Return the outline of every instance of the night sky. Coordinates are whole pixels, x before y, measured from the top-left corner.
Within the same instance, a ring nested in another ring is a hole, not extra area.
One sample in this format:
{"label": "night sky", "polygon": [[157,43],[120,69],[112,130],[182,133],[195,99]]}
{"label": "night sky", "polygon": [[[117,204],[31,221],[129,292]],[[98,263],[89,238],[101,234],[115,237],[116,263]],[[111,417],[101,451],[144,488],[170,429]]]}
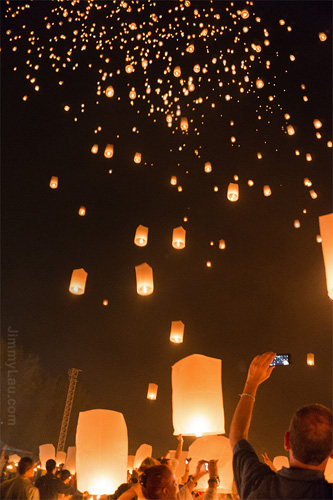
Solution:
{"label": "night sky", "polygon": [[[52,376],[65,375],[70,367],[80,368],[79,385],[86,390],[94,404],[87,409],[104,408],[122,412],[128,426],[130,454],[142,443],[152,444],[155,458],[177,445],[172,426],[171,367],[177,360],[195,353],[221,358],[226,437],[251,358],[268,350],[292,354],[292,366],[275,368],[271,378],[259,389],[249,438],[259,453],[266,451],[272,457],[283,454],[283,435],[292,413],[302,405],[316,402],[331,406],[332,383],[332,305],[327,293],[321,244],[315,240],[319,232],[318,216],[332,212],[331,131],[332,54],[331,1],[234,2],[215,1],[183,2],[66,2],[34,1],[28,3],[2,2],[2,326],[5,338],[9,325],[19,331],[18,341],[25,352],[38,355],[44,370]],[[145,261],[154,269],[154,294],[143,298],[136,293],[135,267]],[[88,274],[85,294],[77,297],[68,291],[72,270],[83,267]],[[184,343],[177,345],[169,341],[171,320],[185,322]],[[178,251],[171,246],[172,228],[182,225],[186,230],[186,247]],[[148,246],[140,248],[133,243],[138,224],[149,227]],[[227,200],[227,186],[238,175],[239,201]],[[150,381],[159,385],[157,401],[145,399]],[[189,120],[188,132],[181,132],[177,108]],[[106,144],[114,144],[114,156],[108,160],[103,154]],[[59,188],[49,189],[50,176],[59,176]],[[306,365],[306,354],[315,353],[315,367]],[[263,185],[269,185],[273,194],[267,198],[263,195]],[[112,84],[115,96],[108,98],[104,90]],[[143,154],[140,165],[133,162],[135,152]],[[74,430],[68,435],[67,445],[74,445]],[[181,66],[181,77],[173,76],[174,67]],[[84,218],[77,214],[82,204],[87,209]],[[204,164],[209,161],[213,172],[204,173]],[[225,239],[226,249],[219,249],[218,240]],[[313,127],[315,118],[322,122],[320,130]],[[97,154],[90,153],[94,143],[100,146]],[[264,88],[257,88],[256,79],[263,79]],[[304,178],[310,178],[313,187],[304,186]],[[177,176],[177,187],[170,184],[171,176]],[[296,134],[288,135],[287,126],[291,124]],[[172,126],[168,127],[166,116],[172,115]],[[321,32],[327,35],[326,42],[318,39]],[[250,17],[242,18],[242,10],[247,9]],[[142,59],[149,61],[146,70],[142,66]],[[133,87],[137,98],[128,97]],[[132,63],[133,73],[124,71]],[[185,438],[185,449],[193,439]],[[185,50],[193,43],[194,53]],[[293,227],[297,218],[301,228]],[[312,188],[318,197],[309,196]]]}

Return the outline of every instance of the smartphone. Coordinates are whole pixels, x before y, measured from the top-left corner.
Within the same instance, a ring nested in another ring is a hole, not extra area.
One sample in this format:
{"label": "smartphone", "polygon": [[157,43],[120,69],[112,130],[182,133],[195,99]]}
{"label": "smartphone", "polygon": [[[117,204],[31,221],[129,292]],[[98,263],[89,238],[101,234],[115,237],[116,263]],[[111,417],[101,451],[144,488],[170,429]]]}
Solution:
{"label": "smartphone", "polygon": [[185,459],[185,464],[188,464],[189,462],[189,460],[187,459]]}
{"label": "smartphone", "polygon": [[207,471],[208,473],[208,462],[205,462],[204,466],[205,465],[206,472]]}
{"label": "smartphone", "polygon": [[291,354],[277,354],[270,365],[271,366],[286,365],[290,365],[291,363]]}

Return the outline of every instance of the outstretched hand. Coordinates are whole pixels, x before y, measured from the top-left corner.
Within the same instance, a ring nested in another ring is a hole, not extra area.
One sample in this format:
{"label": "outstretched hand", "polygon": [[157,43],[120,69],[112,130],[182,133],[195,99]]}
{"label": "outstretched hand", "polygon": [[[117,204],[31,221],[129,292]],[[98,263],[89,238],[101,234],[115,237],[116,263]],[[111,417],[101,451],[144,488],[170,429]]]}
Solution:
{"label": "outstretched hand", "polygon": [[206,474],[208,473],[208,472],[205,467],[205,462],[207,461],[203,459],[198,461],[195,472],[193,476],[193,477],[196,482],[202,477]]}
{"label": "outstretched hand", "polygon": [[257,387],[263,382],[269,378],[272,372],[275,367],[274,366],[270,367],[272,361],[277,354],[273,352],[266,352],[266,353],[256,356],[251,363],[248,372],[246,383]]}

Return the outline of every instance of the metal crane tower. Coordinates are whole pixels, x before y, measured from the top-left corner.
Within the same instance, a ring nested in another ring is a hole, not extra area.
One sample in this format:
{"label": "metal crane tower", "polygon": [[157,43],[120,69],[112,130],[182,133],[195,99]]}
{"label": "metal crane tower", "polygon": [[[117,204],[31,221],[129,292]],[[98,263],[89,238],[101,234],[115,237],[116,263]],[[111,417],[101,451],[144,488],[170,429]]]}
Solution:
{"label": "metal crane tower", "polygon": [[57,451],[64,451],[67,434],[69,423],[73,402],[77,381],[78,373],[83,370],[72,368],[68,370],[69,380],[69,385],[65,407],[61,426],[57,448]]}

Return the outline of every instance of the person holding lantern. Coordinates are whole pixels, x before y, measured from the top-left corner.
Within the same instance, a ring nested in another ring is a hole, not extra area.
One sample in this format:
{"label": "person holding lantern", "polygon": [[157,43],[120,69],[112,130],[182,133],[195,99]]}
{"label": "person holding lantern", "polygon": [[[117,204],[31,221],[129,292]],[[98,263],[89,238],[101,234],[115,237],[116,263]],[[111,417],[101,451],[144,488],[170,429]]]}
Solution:
{"label": "person holding lantern", "polygon": [[241,499],[329,499],[333,499],[333,485],[325,480],[324,473],[329,457],[333,457],[332,444],[332,412],[324,406],[317,404],[305,406],[297,411],[292,417],[289,429],[285,434],[284,441],[284,447],[289,453],[290,468],[283,467],[276,473],[267,465],[260,462],[258,457],[247,439],[256,395],[259,385],[270,377],[274,367],[270,365],[277,353],[267,352],[255,357],[250,365],[245,385],[232,419],[229,436],[230,444],[233,450],[233,466],[235,481]]}

